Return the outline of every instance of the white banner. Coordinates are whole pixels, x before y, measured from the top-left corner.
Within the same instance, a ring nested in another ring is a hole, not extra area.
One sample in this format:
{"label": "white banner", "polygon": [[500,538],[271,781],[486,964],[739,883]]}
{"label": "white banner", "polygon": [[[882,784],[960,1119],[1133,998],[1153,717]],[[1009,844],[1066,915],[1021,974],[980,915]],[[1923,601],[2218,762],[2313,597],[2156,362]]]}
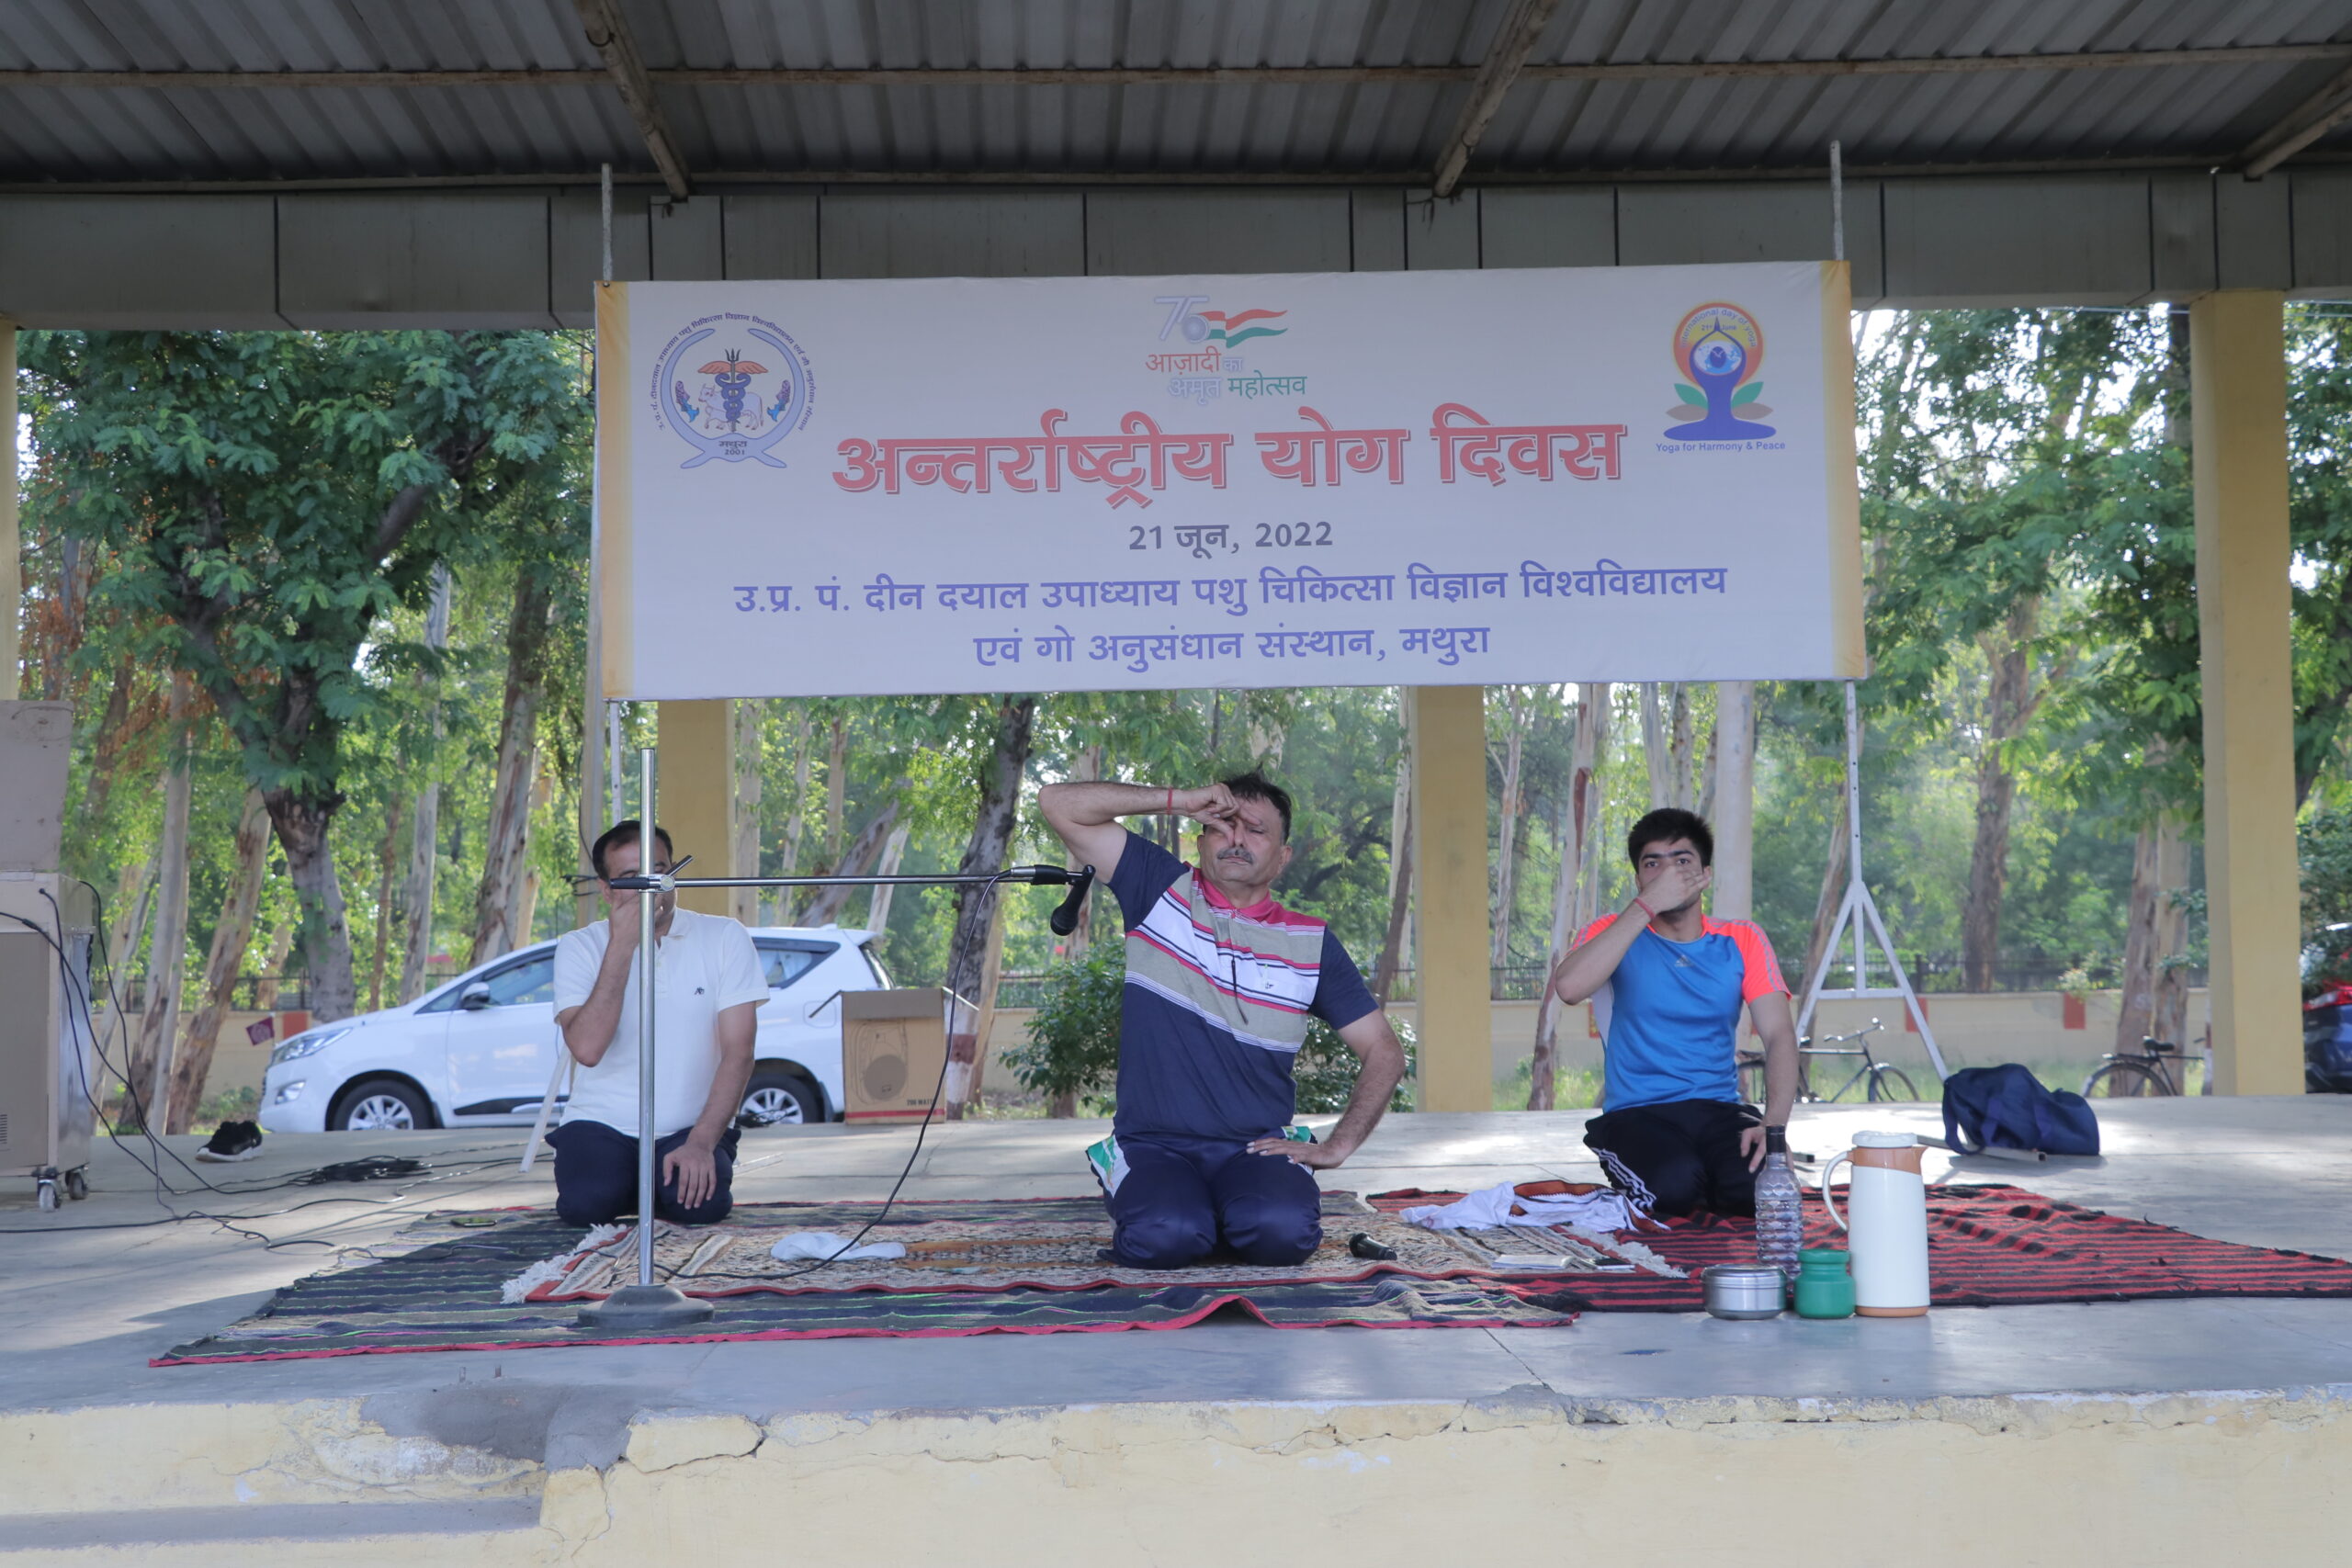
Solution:
{"label": "white banner", "polygon": [[616,284],[600,291],[598,548],[605,694],[645,698],[1053,690],[1849,677],[1863,674],[1848,281],[1842,263],[1188,277]]}

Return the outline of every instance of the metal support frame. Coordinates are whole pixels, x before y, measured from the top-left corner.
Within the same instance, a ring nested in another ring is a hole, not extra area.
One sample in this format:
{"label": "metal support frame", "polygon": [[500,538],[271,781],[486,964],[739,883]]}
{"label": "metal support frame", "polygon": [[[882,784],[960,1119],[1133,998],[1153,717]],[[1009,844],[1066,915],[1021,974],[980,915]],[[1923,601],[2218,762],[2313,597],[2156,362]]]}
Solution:
{"label": "metal support frame", "polygon": [[[1907,978],[1863,874],[1860,768],[1860,743],[1855,681],[1847,681],[1845,685],[1846,765],[1849,867],[1845,896],[1818,966],[1809,979],[1795,1027],[1800,1039],[1804,1037],[1817,1004],[1821,999],[1901,999],[1912,1016],[1939,1080],[1951,1077],[1924,1010]],[[1854,975],[1852,986],[1833,991],[1823,988],[1841,940],[1849,931]],[[1893,987],[1870,987],[1864,921],[1894,979]]]}

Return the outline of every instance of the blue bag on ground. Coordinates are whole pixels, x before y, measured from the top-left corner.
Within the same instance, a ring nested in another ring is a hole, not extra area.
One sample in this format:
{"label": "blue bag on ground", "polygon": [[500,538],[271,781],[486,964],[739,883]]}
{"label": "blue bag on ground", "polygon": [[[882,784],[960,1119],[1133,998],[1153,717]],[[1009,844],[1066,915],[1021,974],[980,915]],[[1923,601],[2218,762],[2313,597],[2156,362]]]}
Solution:
{"label": "blue bag on ground", "polygon": [[2099,1132],[2094,1111],[2080,1094],[2045,1088],[2024,1065],[2011,1064],[1955,1071],[1945,1080],[1942,1104],[1946,1141],[1956,1152],[1975,1153],[1988,1146],[2037,1150],[2052,1155],[2094,1156],[2099,1153]]}

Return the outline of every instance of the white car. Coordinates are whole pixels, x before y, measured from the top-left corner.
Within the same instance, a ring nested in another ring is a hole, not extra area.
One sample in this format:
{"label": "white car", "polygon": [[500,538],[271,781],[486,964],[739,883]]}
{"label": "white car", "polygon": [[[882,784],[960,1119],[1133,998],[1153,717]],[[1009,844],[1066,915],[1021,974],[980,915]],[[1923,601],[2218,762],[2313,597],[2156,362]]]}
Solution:
{"label": "white car", "polygon": [[[271,1133],[531,1124],[546,1094],[561,1049],[551,1006],[554,943],[543,942],[487,963],[401,1007],[347,1018],[293,1036],[274,1048],[261,1089],[260,1125]],[[888,979],[868,947],[876,932],[828,928],[753,928],[752,934],[772,993],[757,1012],[756,1061],[741,1111],[754,1122],[792,1123],[839,1120],[843,1106],[840,993],[888,987]]]}

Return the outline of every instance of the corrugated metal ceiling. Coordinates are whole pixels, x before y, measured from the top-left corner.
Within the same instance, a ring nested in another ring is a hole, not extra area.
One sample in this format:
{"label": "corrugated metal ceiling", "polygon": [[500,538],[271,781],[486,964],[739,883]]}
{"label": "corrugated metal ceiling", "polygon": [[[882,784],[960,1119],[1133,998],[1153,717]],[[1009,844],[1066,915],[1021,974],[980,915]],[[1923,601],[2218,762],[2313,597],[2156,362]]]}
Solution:
{"label": "corrugated metal ceiling", "polygon": [[[623,8],[687,168],[703,180],[804,175],[1411,178],[1435,164],[1511,0],[624,0]],[[324,72],[554,71],[581,73],[578,82],[469,85],[89,86],[0,81],[0,183],[583,178],[605,161],[634,175],[652,170],[647,144],[567,0],[0,0],[0,71]],[[1469,179],[1815,169],[1835,136],[1861,167],[2208,158],[2241,150],[2352,62],[2341,54],[2287,61],[1888,75],[1518,81],[1471,157]],[[2256,47],[2352,41],[2351,0],[1566,0],[1542,34],[1530,64],[1870,60]],[[661,80],[666,70],[1250,67],[1459,67],[1453,79],[1217,85],[710,85]]]}

